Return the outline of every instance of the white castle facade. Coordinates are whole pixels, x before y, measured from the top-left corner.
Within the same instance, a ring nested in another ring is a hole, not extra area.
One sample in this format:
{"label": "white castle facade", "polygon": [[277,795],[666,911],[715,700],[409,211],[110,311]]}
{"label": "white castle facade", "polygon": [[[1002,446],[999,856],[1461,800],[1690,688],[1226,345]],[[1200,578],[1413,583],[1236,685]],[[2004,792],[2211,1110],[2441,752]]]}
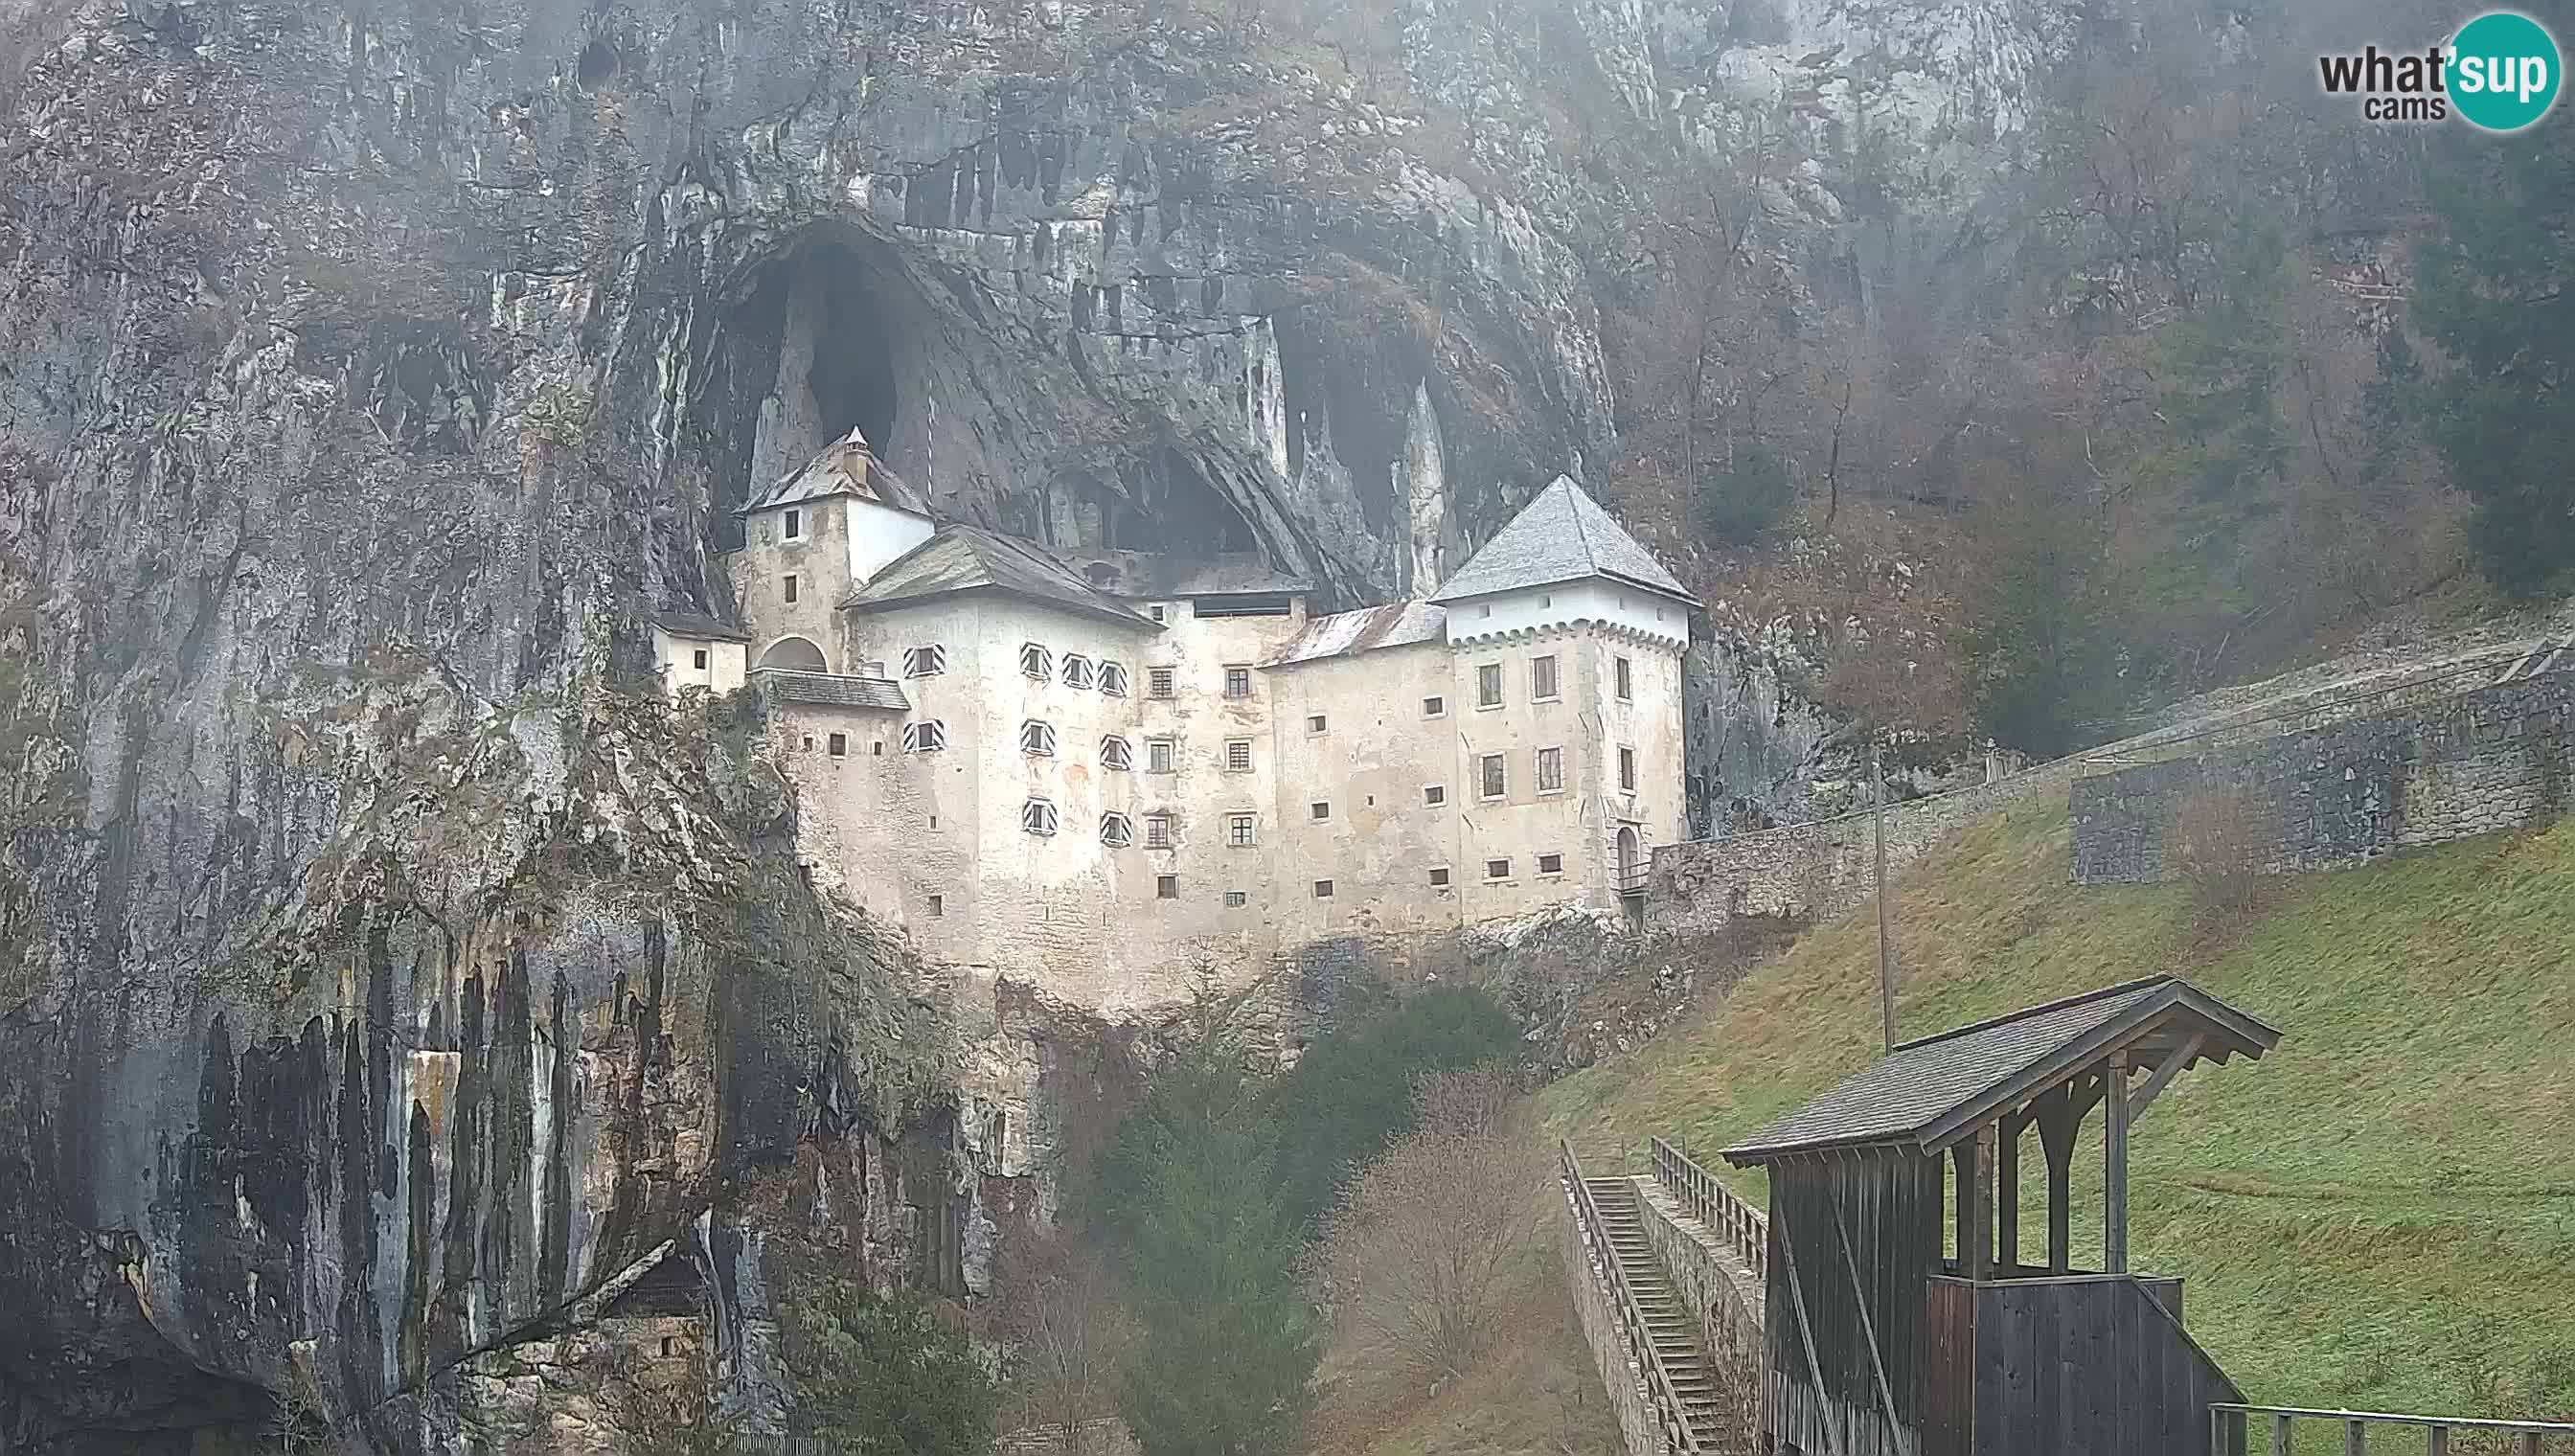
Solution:
{"label": "white castle facade", "polygon": [[1609,909],[1638,888],[1651,846],[1682,835],[1681,663],[1695,601],[1575,483],[1559,477],[1429,598],[1320,617],[1307,614],[1308,584],[1252,557],[1191,560],[1122,551],[1061,552],[964,524],[935,522],[855,434],[743,508],[747,546],[731,560],[739,624],[675,613],[655,618],[654,639],[671,692],[758,687],[800,803],[800,853],[817,882],[904,926],[931,956],[971,976],[1039,979],[1048,994],[1113,1016],[1185,998],[1202,968],[1238,979],[1282,950],[1327,936],[1430,932],[1567,905]]}

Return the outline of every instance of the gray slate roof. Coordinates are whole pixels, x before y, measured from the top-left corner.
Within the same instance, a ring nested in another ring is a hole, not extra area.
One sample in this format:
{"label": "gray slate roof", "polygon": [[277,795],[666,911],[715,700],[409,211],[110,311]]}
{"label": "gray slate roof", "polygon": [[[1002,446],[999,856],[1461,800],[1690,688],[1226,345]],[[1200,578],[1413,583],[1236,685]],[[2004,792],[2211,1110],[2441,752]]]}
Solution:
{"label": "gray slate roof", "polygon": [[911,706],[900,685],[890,680],[774,669],[757,670],[755,677],[773,698],[781,702],[809,706],[908,712]]}
{"label": "gray slate roof", "polygon": [[1310,619],[1305,630],[1296,638],[1277,648],[1264,662],[1264,667],[1277,668],[1436,640],[1443,635],[1445,608],[1415,600]]}
{"label": "gray slate roof", "polygon": [[1266,557],[1256,553],[1230,554],[1204,559],[1129,550],[1056,551],[1065,564],[1103,593],[1132,599],[1178,599],[1238,595],[1297,594],[1312,590],[1308,579],[1275,569]]}
{"label": "gray slate roof", "polygon": [[1428,600],[1443,603],[1596,577],[1620,581],[1695,604],[1695,599],[1639,544],[1570,478],[1558,475]]}
{"label": "gray slate roof", "polygon": [[2195,1030],[2209,1034],[2202,1056],[2222,1061],[2237,1053],[2259,1058],[2280,1033],[2176,977],[2164,976],[2109,987],[1898,1045],[1891,1054],[1767,1125],[1723,1154],[1731,1163],[1750,1165],[1792,1152],[1869,1144],[1941,1145],[1962,1118],[1967,1131],[1987,1120],[1983,1111],[2018,1104],[2118,1045],[2136,1047],[2154,1031],[2152,1052]]}
{"label": "gray slate roof", "polygon": [[882,462],[859,430],[855,429],[817,454],[808,464],[760,490],[735,511],[741,515],[845,495],[876,502],[919,515],[928,513],[919,493]]}
{"label": "gray slate roof", "polygon": [[969,591],[997,591],[1148,631],[1159,630],[1149,620],[1091,586],[1067,566],[1034,545],[976,527],[952,524],[940,527],[929,540],[881,570],[870,582],[852,591],[840,606],[849,611],[878,611]]}
{"label": "gray slate roof", "polygon": [[688,612],[660,612],[651,615],[651,624],[681,639],[749,643],[750,635],[741,628],[706,615]]}

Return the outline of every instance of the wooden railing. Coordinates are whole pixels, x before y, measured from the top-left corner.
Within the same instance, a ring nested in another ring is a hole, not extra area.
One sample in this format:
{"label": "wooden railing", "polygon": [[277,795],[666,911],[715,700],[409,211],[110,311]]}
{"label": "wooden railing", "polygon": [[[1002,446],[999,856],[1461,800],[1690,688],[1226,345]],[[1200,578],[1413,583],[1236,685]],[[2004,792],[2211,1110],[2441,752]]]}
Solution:
{"label": "wooden railing", "polygon": [[1686,1210],[1718,1234],[1752,1274],[1757,1283],[1766,1286],[1767,1230],[1766,1216],[1739,1197],[1677,1147],[1659,1136],[1650,1137],[1654,1177]]}
{"label": "wooden railing", "polygon": [[[2301,1420],[2338,1424],[2342,1428],[2344,1456],[2365,1456],[2369,1428],[2375,1425],[2427,1428],[2426,1449],[2430,1456],[2448,1456],[2453,1431],[2514,1434],[2520,1456],[2540,1456],[2543,1438],[2552,1435],[2575,1436],[2575,1424],[2447,1417],[2222,1403],[2210,1407],[2212,1456],[2254,1456],[2261,1452],[2284,1456],[2292,1451],[2294,1423]],[[2267,1426],[2267,1444],[2257,1447],[2248,1444],[2252,1429],[2258,1425]]]}
{"label": "wooden railing", "polygon": [[1691,1430],[1673,1380],[1660,1359],[1570,1144],[1559,1138],[1561,1169],[1581,1229],[1613,1294],[1621,1340],[1646,1379],[1647,1394],[1669,1450],[1677,1456],[1697,1456],[1700,1448]]}

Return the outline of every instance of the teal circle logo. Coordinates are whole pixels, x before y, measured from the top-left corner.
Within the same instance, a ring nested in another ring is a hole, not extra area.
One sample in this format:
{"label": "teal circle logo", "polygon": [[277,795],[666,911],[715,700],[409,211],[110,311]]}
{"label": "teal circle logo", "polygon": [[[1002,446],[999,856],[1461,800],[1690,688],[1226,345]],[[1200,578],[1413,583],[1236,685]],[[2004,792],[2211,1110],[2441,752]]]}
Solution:
{"label": "teal circle logo", "polygon": [[2550,109],[2561,88],[2561,54],[2554,37],[2536,20],[2515,12],[2499,11],[2482,14],[2461,27],[2451,42],[2444,80],[2453,107],[2469,124],[2493,132],[2516,132],[2540,120]]}

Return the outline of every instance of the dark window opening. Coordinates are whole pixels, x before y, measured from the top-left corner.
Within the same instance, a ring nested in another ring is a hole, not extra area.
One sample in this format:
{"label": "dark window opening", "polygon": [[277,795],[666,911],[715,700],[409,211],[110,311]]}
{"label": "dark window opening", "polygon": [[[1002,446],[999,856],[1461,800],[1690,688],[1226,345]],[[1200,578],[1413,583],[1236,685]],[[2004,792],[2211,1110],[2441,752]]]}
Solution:
{"label": "dark window opening", "polygon": [[705,671],[709,666],[709,650],[700,649],[693,652],[693,665],[696,670]]}
{"label": "dark window opening", "polygon": [[1194,599],[1192,605],[1194,617],[1203,619],[1288,616],[1292,611],[1292,598],[1285,595],[1267,595]]}
{"label": "dark window opening", "polygon": [[1157,898],[1164,899],[1177,899],[1179,895],[1179,876],[1171,874],[1157,876],[1156,886]]}
{"label": "dark window opening", "polygon": [[928,913],[930,917],[944,917],[944,894],[934,893],[928,896]]}
{"label": "dark window opening", "polygon": [[1315,898],[1327,898],[1333,896],[1333,881],[1329,879],[1321,879],[1313,882],[1313,893]]}
{"label": "dark window opening", "polygon": [[847,734],[839,732],[835,732],[828,735],[828,751],[831,756],[840,757],[847,755],[848,745]]}

